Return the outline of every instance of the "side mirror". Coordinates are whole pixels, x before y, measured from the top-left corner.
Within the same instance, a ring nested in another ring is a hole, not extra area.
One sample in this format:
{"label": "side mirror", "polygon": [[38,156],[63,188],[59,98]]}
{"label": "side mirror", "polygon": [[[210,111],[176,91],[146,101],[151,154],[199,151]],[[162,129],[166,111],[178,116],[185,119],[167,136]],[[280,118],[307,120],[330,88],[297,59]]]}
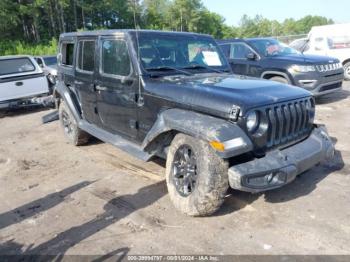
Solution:
{"label": "side mirror", "polygon": [[248,53],[246,56],[247,59],[250,60],[256,60],[257,59],[257,55],[255,53],[251,52],[252,53]]}

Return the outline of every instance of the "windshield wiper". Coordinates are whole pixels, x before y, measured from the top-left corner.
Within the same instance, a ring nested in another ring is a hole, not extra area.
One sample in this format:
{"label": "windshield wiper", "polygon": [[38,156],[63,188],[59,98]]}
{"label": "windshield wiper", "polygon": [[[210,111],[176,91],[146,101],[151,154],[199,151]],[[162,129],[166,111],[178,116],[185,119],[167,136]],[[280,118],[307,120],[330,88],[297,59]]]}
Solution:
{"label": "windshield wiper", "polygon": [[225,72],[229,72],[229,70],[227,69],[221,70],[212,68],[208,66],[197,64],[192,64],[192,65],[185,67],[182,68],[185,69],[206,69],[210,70],[214,72],[221,73]]}
{"label": "windshield wiper", "polygon": [[176,71],[186,75],[193,75],[193,74],[187,71],[179,69],[175,67],[167,66],[158,66],[160,67],[146,68],[147,71]]}

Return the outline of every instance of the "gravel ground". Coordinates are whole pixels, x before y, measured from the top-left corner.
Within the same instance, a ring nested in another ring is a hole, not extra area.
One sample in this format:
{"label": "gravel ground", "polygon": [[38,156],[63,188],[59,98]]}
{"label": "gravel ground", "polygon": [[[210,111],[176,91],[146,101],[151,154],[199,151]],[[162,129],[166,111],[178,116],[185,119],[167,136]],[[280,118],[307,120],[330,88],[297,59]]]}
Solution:
{"label": "gravel ground", "polygon": [[18,111],[2,116],[0,132],[0,229],[0,254],[80,254],[101,255],[122,253],[127,254],[310,254],[350,254],[350,141],[349,137],[350,123],[350,83],[346,82],[341,92],[318,99],[317,112],[317,121],[326,125],[336,144],[337,151],[333,164],[320,165],[305,173],[283,188],[262,194],[253,194],[231,191],[220,211],[211,217],[199,218],[186,217],[174,209],[167,194],[164,178],[164,162],[159,160],[145,163],[111,146],[95,140],[83,147],[74,147],[67,143],[57,121],[45,125],[41,124],[41,117],[50,111],[44,110]]}

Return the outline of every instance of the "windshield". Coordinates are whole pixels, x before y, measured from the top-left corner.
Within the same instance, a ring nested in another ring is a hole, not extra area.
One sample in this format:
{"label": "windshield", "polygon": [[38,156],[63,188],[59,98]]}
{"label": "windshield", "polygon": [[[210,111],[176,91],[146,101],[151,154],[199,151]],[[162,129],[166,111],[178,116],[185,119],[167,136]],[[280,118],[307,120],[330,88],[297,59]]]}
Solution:
{"label": "windshield", "polygon": [[49,66],[56,65],[57,63],[57,58],[54,56],[50,57],[43,57],[44,60],[46,65]]}
{"label": "windshield", "polygon": [[214,40],[210,37],[186,34],[160,33],[138,32],[139,50],[140,58],[143,69],[149,72],[165,69],[169,72],[173,71],[177,73],[186,72],[198,71],[203,72],[217,72],[229,70],[227,63],[218,46]]}
{"label": "windshield", "polygon": [[268,57],[277,56],[281,56],[293,54],[298,54],[300,53],[296,50],[274,39],[260,39],[258,40],[248,40],[249,43],[255,47],[261,55]]}

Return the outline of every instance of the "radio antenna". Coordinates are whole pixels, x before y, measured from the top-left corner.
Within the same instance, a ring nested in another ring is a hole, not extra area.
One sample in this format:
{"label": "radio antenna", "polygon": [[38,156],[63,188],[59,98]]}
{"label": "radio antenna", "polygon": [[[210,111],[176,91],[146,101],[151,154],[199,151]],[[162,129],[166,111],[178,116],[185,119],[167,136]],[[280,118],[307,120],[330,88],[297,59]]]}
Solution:
{"label": "radio antenna", "polygon": [[138,33],[139,27],[137,23],[136,16],[136,11],[137,5],[136,0],[132,0],[134,6],[133,11],[134,25],[136,37],[137,55],[139,71],[138,78],[138,93],[137,102],[138,106],[143,106],[144,102],[143,99],[142,94],[141,79],[142,81],[141,72],[141,61],[140,54],[139,41],[139,37]]}

